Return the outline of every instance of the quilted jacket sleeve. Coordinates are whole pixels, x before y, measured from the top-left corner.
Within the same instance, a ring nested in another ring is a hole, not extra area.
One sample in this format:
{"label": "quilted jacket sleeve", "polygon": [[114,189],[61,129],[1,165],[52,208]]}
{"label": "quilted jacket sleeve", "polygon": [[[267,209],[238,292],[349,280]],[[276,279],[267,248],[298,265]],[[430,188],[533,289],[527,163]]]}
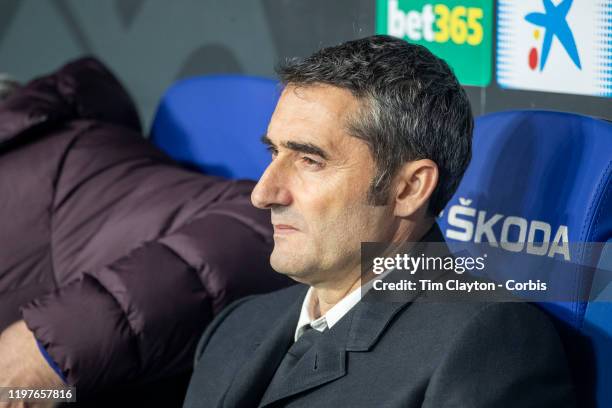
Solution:
{"label": "quilted jacket sleeve", "polygon": [[74,385],[83,393],[103,390],[118,383],[147,382],[187,370],[191,367],[195,348],[199,336],[216,312],[232,300],[247,294],[267,291],[285,286],[288,282],[269,268],[270,236],[250,227],[248,217],[239,216],[241,208],[248,205],[248,197],[236,197],[212,206],[200,217],[171,234],[153,242],[145,243],[117,261],[97,271],[83,274],[83,278],[26,305],[22,310],[26,323],[62,371],[69,384]]}

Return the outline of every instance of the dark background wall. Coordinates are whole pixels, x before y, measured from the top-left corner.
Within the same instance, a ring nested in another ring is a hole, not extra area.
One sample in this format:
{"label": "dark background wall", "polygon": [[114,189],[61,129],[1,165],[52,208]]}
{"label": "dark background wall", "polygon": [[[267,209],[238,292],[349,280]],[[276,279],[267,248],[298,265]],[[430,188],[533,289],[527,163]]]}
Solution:
{"label": "dark background wall", "polygon": [[[135,99],[145,126],[149,126],[158,102],[166,89],[176,80],[190,76],[212,73],[239,73],[273,77],[274,66],[279,59],[291,56],[304,56],[323,46],[373,34],[375,30],[375,0],[60,0],[0,0],[0,70],[23,82],[54,69],[71,59],[87,54],[98,56],[118,75]],[[499,89],[494,78],[488,88],[466,87],[476,115],[499,110],[522,108],[556,109],[612,119],[611,100],[604,98]]]}

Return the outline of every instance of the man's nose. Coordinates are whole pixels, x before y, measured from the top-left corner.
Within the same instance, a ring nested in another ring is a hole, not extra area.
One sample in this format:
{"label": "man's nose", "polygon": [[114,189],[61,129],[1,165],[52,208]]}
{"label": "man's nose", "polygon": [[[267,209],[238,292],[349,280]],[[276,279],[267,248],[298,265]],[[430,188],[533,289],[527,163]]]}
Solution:
{"label": "man's nose", "polygon": [[288,181],[282,166],[273,161],[267,168],[252,191],[251,197],[251,201],[254,206],[261,209],[269,209],[276,206],[288,206],[291,202],[291,195],[289,191]]}

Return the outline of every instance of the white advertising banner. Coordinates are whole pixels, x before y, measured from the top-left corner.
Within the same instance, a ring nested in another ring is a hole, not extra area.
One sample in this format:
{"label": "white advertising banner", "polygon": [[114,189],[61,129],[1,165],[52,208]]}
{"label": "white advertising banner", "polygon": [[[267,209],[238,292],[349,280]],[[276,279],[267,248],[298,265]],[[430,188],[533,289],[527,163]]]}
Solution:
{"label": "white advertising banner", "polygon": [[497,82],[503,88],[612,97],[612,0],[542,0],[530,1],[500,0],[498,4],[497,45]]}

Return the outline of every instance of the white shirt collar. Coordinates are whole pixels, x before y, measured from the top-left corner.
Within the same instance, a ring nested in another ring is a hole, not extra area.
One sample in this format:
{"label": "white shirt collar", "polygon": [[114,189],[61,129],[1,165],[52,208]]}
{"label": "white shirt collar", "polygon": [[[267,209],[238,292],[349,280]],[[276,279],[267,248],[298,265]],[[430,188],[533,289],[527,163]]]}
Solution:
{"label": "white shirt collar", "polygon": [[311,312],[316,301],[314,298],[313,287],[309,288],[306,294],[303,302],[294,337],[294,341],[298,340],[304,332],[308,324],[314,329],[322,333],[326,328],[330,329],[356,305],[361,299],[373,286],[374,279],[381,279],[390,273],[392,269],[384,271],[384,273],[369,281],[363,286],[355,289],[343,298],[323,315],[315,319]]}
{"label": "white shirt collar", "polygon": [[361,293],[360,288],[355,289],[343,298],[331,308],[323,315],[315,319],[311,312],[316,301],[314,297],[313,288],[310,287],[304,299],[295,333],[294,340],[297,341],[304,331],[306,326],[310,325],[314,329],[321,332],[326,329],[330,329],[353,307],[358,303],[361,298]]}

